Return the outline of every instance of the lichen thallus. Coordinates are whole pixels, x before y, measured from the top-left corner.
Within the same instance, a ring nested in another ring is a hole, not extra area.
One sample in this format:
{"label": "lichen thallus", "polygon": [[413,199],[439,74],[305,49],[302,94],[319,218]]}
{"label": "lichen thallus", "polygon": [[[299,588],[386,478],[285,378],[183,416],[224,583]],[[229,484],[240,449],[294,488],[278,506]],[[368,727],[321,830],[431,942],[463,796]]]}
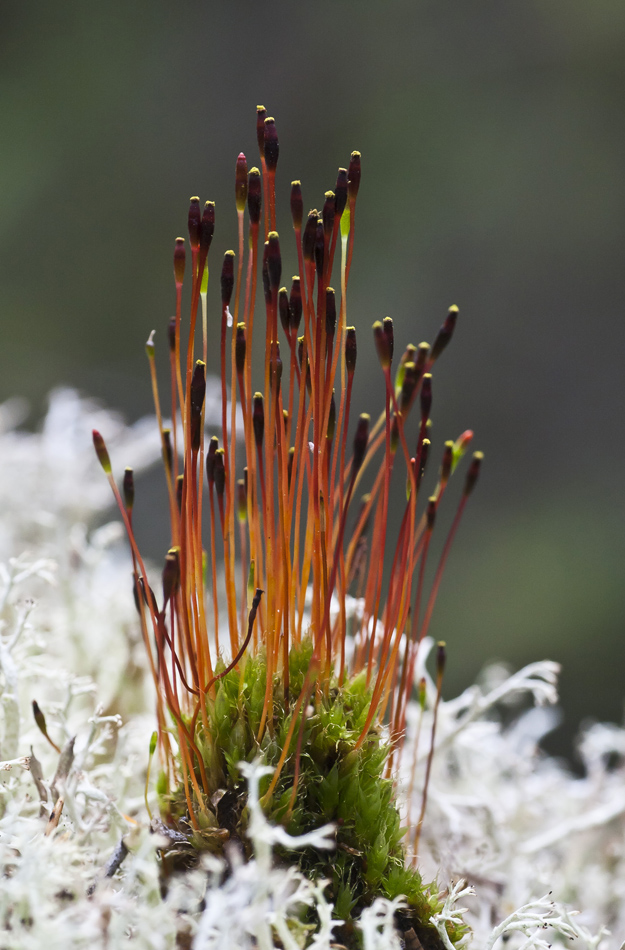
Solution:
{"label": "lichen thallus", "polygon": [[[332,855],[303,852],[298,859],[304,870],[329,877],[337,915],[346,920],[377,894],[405,894],[421,939],[434,932],[426,923],[437,906],[436,894],[407,863],[393,787],[394,758],[403,741],[418,648],[428,629],[450,547],[480,469],[481,453],[472,455],[461,499],[427,595],[424,581],[436,515],[451,476],[473,437],[469,430],[445,445],[435,490],[421,505],[422,479],[432,449],[429,438],[433,367],[453,335],[459,310],[451,307],[432,345],[406,346],[393,377],[394,333],[390,317],[372,325],[381,370],[381,412],[374,424],[365,413],[352,422],[352,391],[357,355],[355,327],[347,325],[347,294],[354,242],[362,157],[353,151],[348,169],[340,167],[334,191],[326,192],[322,210],[305,215],[300,181],[292,182],[290,200],[298,272],[289,289],[281,285],[282,259],[276,224],[275,187],[279,147],[274,120],[259,106],[257,124],[260,170],[238,155],[235,178],[239,255],[226,251],[221,272],[221,441],[214,435],[205,446],[204,410],[208,340],[214,337],[207,312],[208,256],[214,231],[215,204],[191,198],[188,220],[190,253],[190,319],[186,355],[181,354],[182,296],[186,265],[185,241],[178,237],[174,251],[176,314],[170,323],[171,429],[163,425],[152,334],[146,346],[162,447],[171,524],[171,546],[165,559],[160,600],[148,586],[146,568],[133,533],[134,475],[127,469],[119,492],[102,435],[94,431],[95,448],[119,506],[131,545],[136,603],[157,696],[158,745],[163,769],[157,781],[163,822],[186,832],[193,848],[221,851],[225,839],[235,837],[245,849],[245,794],[237,763],[261,755],[275,769],[263,786],[263,805],[269,817],[295,833],[329,820],[337,823],[337,849]],[[405,506],[386,583],[384,569],[392,481],[405,483]],[[261,391],[254,391],[252,358],[259,270],[266,314]],[[207,493],[210,529],[206,549],[202,537],[202,515]],[[438,699],[445,660],[444,645],[439,644],[437,660]],[[197,313],[201,315],[202,360],[195,360]],[[426,787],[411,843],[418,842],[427,793]],[[217,557],[222,549],[225,595],[219,591]],[[358,504],[354,499],[365,475],[370,487]],[[409,413],[417,403],[417,421],[412,432]],[[450,927],[454,941],[463,929]]]}

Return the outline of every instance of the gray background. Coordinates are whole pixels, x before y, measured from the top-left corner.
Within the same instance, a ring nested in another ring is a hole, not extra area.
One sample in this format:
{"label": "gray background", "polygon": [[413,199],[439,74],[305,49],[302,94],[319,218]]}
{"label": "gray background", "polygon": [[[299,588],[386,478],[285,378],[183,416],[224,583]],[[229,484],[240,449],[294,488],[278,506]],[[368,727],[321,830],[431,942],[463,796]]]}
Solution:
{"label": "gray background", "polygon": [[[561,751],[581,718],[622,718],[624,596],[622,368],[624,344],[625,5],[619,0],[390,0],[386,2],[180,2],[112,0],[103,4],[34,2],[2,5],[0,112],[3,145],[0,151],[0,396],[28,395],[36,421],[51,386],[70,383],[135,417],[151,408],[143,345],[152,326],[161,340],[173,307],[172,238],[184,231],[189,194],[217,200],[217,226],[211,261],[216,278],[221,253],[234,242],[233,170],[240,148],[256,163],[255,105],[262,101],[276,118],[281,147],[278,175],[281,231],[288,233],[288,182],[302,178],[306,207],[319,204],[354,147],[364,154],[357,243],[351,282],[350,319],[361,329],[355,405],[376,413],[383,394],[368,327],[387,313],[395,319],[397,346],[432,338],[450,302],[462,308],[457,337],[436,371],[433,414],[437,444],[471,425],[487,458],[484,474],[461,529],[442,588],[432,632],[449,643],[448,693],[471,681],[487,657],[499,656],[516,665],[546,656],[563,662],[562,692],[569,725],[550,741]],[[154,555],[168,542],[154,513],[162,496],[160,485],[148,484],[138,503],[143,542]],[[292,247],[287,245],[285,274],[294,273]]]}

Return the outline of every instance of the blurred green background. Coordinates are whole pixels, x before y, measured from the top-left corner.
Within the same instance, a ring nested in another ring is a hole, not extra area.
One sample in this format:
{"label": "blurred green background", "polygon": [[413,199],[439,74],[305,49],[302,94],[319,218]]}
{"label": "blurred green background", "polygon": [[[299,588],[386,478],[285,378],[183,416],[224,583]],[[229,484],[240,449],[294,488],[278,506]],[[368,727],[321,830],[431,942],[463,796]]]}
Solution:
{"label": "blurred green background", "polygon": [[[151,408],[143,343],[153,326],[161,340],[174,304],[171,257],[174,236],[185,231],[188,195],[218,202],[212,276],[223,251],[234,243],[233,171],[239,149],[256,163],[255,106],[261,101],[276,118],[281,148],[278,176],[282,231],[288,231],[288,186],[292,178],[302,178],[306,207],[318,206],[354,147],[363,153],[363,172],[349,312],[360,331],[357,408],[376,410],[383,392],[370,392],[379,372],[368,337],[371,322],[388,314],[395,318],[397,346],[432,338],[450,303],[461,307],[457,336],[436,371],[433,417],[438,444],[470,426],[487,457],[484,474],[463,524],[444,580],[432,633],[449,641],[448,694],[471,681],[487,658],[502,657],[516,665],[546,657],[561,661],[566,723],[551,740],[551,747],[564,751],[580,721],[588,717],[622,719],[624,660],[623,354],[625,349],[625,4],[620,0],[451,0],[204,2],[37,0],[3,6],[0,40],[0,243],[1,396],[28,395],[36,419],[52,386],[69,383],[136,418]],[[142,533],[156,554],[165,542],[145,500]],[[296,272],[289,244],[284,274]]]}

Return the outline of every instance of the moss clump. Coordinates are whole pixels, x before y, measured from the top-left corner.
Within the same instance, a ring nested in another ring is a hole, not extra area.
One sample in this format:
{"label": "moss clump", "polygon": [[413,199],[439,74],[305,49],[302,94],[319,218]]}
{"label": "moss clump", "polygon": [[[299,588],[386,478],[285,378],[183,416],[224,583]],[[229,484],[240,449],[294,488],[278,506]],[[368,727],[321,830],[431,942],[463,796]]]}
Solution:
{"label": "moss clump", "polygon": [[[270,822],[283,824],[290,834],[302,834],[330,821],[336,824],[336,851],[322,853],[312,848],[281,855],[285,861],[297,861],[305,875],[327,878],[336,916],[347,921],[340,938],[353,946],[359,945],[352,921],[377,896],[393,897],[404,895],[410,908],[404,924],[414,928],[424,947],[440,947],[440,939],[429,918],[440,908],[435,886],[424,884],[418,871],[405,866],[402,829],[391,780],[384,777],[388,749],[377,726],[371,727],[364,743],[356,750],[355,746],[365,724],[371,698],[363,672],[341,686],[334,681],[326,694],[320,691],[312,697],[303,728],[299,778],[295,800],[292,796],[296,756],[295,752],[301,721],[300,715],[291,741],[290,752],[273,793],[268,797],[269,776],[260,783],[264,809]],[[276,674],[273,680],[273,718],[259,743],[256,738],[261,721],[266,681],[265,654],[249,656],[240,670],[232,670],[215,684],[215,698],[208,703],[208,732],[198,717],[195,740],[203,758],[211,792],[196,811],[201,830],[188,835],[192,848],[220,853],[226,840],[236,840],[248,857],[246,791],[237,763],[261,757],[268,765],[277,766],[293,714],[285,702],[282,675]],[[161,796],[161,811],[166,823],[179,829],[189,828],[186,800],[181,788]],[[313,650],[309,641],[290,652],[290,695],[299,695]],[[465,930],[449,931],[452,941],[458,940]]]}

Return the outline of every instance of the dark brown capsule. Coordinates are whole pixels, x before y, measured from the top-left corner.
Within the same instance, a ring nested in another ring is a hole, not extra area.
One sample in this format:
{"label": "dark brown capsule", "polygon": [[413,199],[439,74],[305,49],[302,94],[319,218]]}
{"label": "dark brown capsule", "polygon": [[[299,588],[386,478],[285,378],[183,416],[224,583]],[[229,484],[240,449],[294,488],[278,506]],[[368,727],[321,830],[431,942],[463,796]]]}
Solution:
{"label": "dark brown capsule", "polygon": [[280,354],[280,346],[278,341],[274,341],[272,345],[272,351],[270,361],[270,374],[269,378],[271,390],[276,393],[276,399],[280,391],[283,366]]}
{"label": "dark brown capsule", "polygon": [[427,373],[423,375],[420,397],[421,417],[422,421],[426,421],[430,415],[432,403],[432,378],[431,374]]}
{"label": "dark brown capsule", "polygon": [[303,259],[307,262],[312,262],[314,259],[316,239],[317,229],[318,213],[316,209],[309,212],[302,238]]}
{"label": "dark brown capsule", "polygon": [[144,577],[140,576],[139,579],[139,583],[144,604],[157,616],[159,612],[156,597],[152,588],[145,581]]}
{"label": "dark brown capsule", "polygon": [[289,296],[286,287],[281,287],[278,293],[278,308],[281,324],[287,338],[290,338],[291,321],[290,316],[290,309]]}
{"label": "dark brown capsule", "polygon": [[264,135],[263,148],[266,166],[268,171],[275,172],[277,166],[279,154],[279,144],[274,117],[268,117],[264,119]]}
{"label": "dark brown capsule", "polygon": [[214,482],[215,455],[219,446],[218,438],[216,436],[212,436],[209,443],[209,447],[206,456],[206,478],[210,488]]}
{"label": "dark brown capsule", "polygon": [[168,552],[165,559],[165,563],[162,574],[163,604],[163,611],[171,599],[175,597],[180,587],[180,547],[172,547]]}
{"label": "dark brown capsule", "polygon": [[456,324],[459,312],[457,306],[450,307],[446,318],[440,328],[432,348],[429,361],[431,365],[436,361],[451,340]]}
{"label": "dark brown capsule", "polygon": [[245,369],[246,349],[246,327],[245,323],[241,322],[237,324],[235,346],[235,362],[237,374],[242,375]]}
{"label": "dark brown capsule", "polygon": [[266,108],[262,105],[257,105],[257,123],[256,127],[257,137],[257,141],[260,155],[264,157],[265,122],[266,114]]}
{"label": "dark brown capsule", "polygon": [[262,393],[256,392],[253,399],[253,426],[256,444],[258,449],[262,447],[264,435],[264,401]]}
{"label": "dark brown capsule", "polygon": [[214,482],[216,491],[218,497],[223,497],[225,486],[225,479],[226,477],[224,459],[224,448],[219,448],[215,454]]}
{"label": "dark brown capsule", "polygon": [[348,196],[351,201],[355,201],[360,186],[361,174],[361,153],[357,151],[352,152],[348,170]]}
{"label": "dark brown capsule", "polygon": [[394,454],[396,451],[399,444],[399,425],[397,416],[394,412],[391,423],[390,442],[391,452]]}
{"label": "dark brown capsule", "polygon": [[373,325],[374,342],[380,363],[383,369],[389,369],[391,364],[392,355],[387,334],[385,332],[382,322],[376,321]]}
{"label": "dark brown capsule", "polygon": [[337,318],[335,292],[333,288],[329,287],[326,290],[326,333],[329,340],[333,339],[335,334]]}
{"label": "dark brown capsule", "polygon": [[359,418],[354,439],[352,476],[356,474],[364,461],[368,440],[370,417],[367,413],[362,413]]}
{"label": "dark brown capsule", "polygon": [[419,377],[422,375],[424,368],[426,364],[430,348],[428,342],[423,342],[418,345],[415,361],[416,370]]}
{"label": "dark brown capsule", "polygon": [[294,229],[298,232],[301,228],[303,219],[303,201],[301,185],[301,181],[297,180],[291,183],[290,206]]}
{"label": "dark brown capsule", "polygon": [[132,512],[135,494],[134,477],[133,468],[127,467],[124,472],[123,485],[123,495],[125,508],[128,514]]}
{"label": "dark brown capsule", "polygon": [[431,443],[429,439],[423,438],[421,445],[420,470],[418,474],[417,487],[421,482],[424,475],[430,453]]}
{"label": "dark brown capsule", "polygon": [[261,217],[262,199],[262,186],[260,172],[257,167],[253,167],[250,171],[248,177],[248,192],[247,199],[250,222],[253,225],[258,225]]}
{"label": "dark brown capsule", "polygon": [[304,336],[299,336],[297,342],[297,353],[300,370],[302,370],[303,358],[305,338]]}
{"label": "dark brown capsule", "polygon": [[[300,370],[303,374],[304,370],[303,364],[304,358],[304,354],[305,336],[298,337],[297,353]],[[311,395],[312,385],[310,367],[310,363],[307,353],[306,355],[306,363],[305,370],[306,374],[305,378],[305,382],[308,394]]]}
{"label": "dark brown capsule", "polygon": [[47,735],[47,727],[44,713],[43,713],[36,700],[32,700],[32,706],[34,718],[37,725],[43,735]]}
{"label": "dark brown capsule", "polygon": [[440,477],[441,485],[445,486],[449,480],[451,473],[453,461],[453,455],[454,445],[453,441],[446,441],[444,447],[444,452],[441,467]]}
{"label": "dark brown capsule", "polygon": [[233,250],[227,250],[224,256],[220,281],[221,285],[221,299],[223,307],[229,307],[234,287],[234,259],[235,255]]}
{"label": "dark brown capsule", "polygon": [[168,341],[170,352],[175,352],[176,330],[176,317],[174,316],[169,319],[167,334],[168,332]]}
{"label": "dark brown capsule", "polygon": [[335,392],[333,388],[331,399],[326,436],[327,440],[331,443],[334,437],[336,420],[336,413]]}
{"label": "dark brown capsule", "polygon": [[437,642],[436,659],[436,663],[437,679],[439,683],[442,679],[446,663],[446,643],[442,641]]}
{"label": "dark brown capsule", "polygon": [[199,249],[200,245],[201,227],[201,218],[200,201],[199,197],[195,196],[190,199],[190,203],[188,217],[188,225],[189,241],[191,249],[195,251]]}
{"label": "dark brown capsule", "polygon": [[482,452],[474,452],[467,474],[464,489],[464,495],[466,496],[470,495],[474,488],[480,473],[481,466],[484,456]]}
{"label": "dark brown capsule", "polygon": [[325,194],[325,199],[322,211],[322,217],[324,232],[327,240],[332,234],[334,225],[335,211],[335,194],[331,191],[327,191]]}
{"label": "dark brown capsule", "polygon": [[427,527],[430,532],[433,530],[435,522],[437,509],[437,499],[434,495],[428,499],[428,503],[426,511],[426,517]]}
{"label": "dark brown capsule", "polygon": [[339,168],[337,178],[335,189],[335,215],[340,219],[346,206],[348,194],[348,174],[346,168]]}
{"label": "dark brown capsule", "polygon": [[171,437],[171,430],[168,428],[163,428],[163,458],[164,464],[168,473],[171,473],[173,466],[173,453]]}
{"label": "dark brown capsule", "polygon": [[206,388],[205,363],[198,359],[193,372],[190,387],[190,423],[191,445],[194,452],[200,448],[202,421],[202,414],[204,403]]}
{"label": "dark brown capsule", "polygon": [[345,363],[348,374],[353,374],[356,366],[357,352],[356,331],[354,326],[346,328],[345,347]]}
{"label": "dark brown capsule", "polygon": [[292,285],[289,299],[290,319],[290,327],[296,334],[301,321],[303,309],[302,300],[300,280],[299,276],[294,276],[292,280]]}
{"label": "dark brown capsule", "polygon": [[383,329],[387,340],[390,357],[392,363],[394,352],[394,333],[393,320],[388,316],[383,319]]}
{"label": "dark brown capsule", "polygon": [[244,212],[246,206],[248,191],[248,171],[246,157],[242,151],[237,158],[235,172],[235,200],[238,213]]}
{"label": "dark brown capsule", "polygon": [[277,293],[280,285],[282,270],[282,264],[279,237],[277,232],[271,231],[268,235],[267,264],[270,287],[273,293]]}
{"label": "dark brown capsule", "polygon": [[290,488],[293,468],[293,465],[295,450],[293,446],[289,448],[287,468],[288,487]]}
{"label": "dark brown capsule", "polygon": [[200,229],[200,249],[203,255],[207,255],[213,238],[215,223],[215,203],[212,201],[206,201],[202,217]]}
{"label": "dark brown capsule", "polygon": [[174,270],[175,282],[177,286],[181,286],[183,282],[186,258],[186,254],[184,238],[178,237],[175,242],[174,255]]}

